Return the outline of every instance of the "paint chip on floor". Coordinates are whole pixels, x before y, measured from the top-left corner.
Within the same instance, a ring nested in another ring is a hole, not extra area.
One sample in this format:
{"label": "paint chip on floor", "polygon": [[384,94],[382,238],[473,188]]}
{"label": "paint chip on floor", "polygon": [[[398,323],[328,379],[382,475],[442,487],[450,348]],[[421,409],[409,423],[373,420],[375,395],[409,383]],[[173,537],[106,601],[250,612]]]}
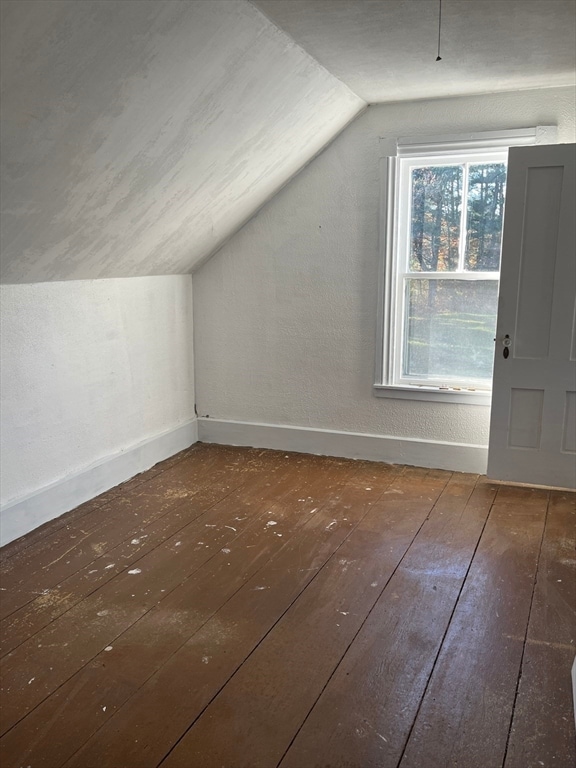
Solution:
{"label": "paint chip on floor", "polygon": [[136,575],[141,573],[142,572],[141,569],[137,568],[135,568],[128,571],[128,574],[132,575]]}
{"label": "paint chip on floor", "polygon": [[232,551],[228,548],[224,548],[220,551],[225,554],[228,554]]}
{"label": "paint chip on floor", "polygon": [[272,526],[278,525],[276,521],[268,521],[266,525],[267,527]]}
{"label": "paint chip on floor", "polygon": [[113,648],[113,646],[110,646],[110,645],[104,648],[105,653],[106,652],[108,652],[112,650]]}

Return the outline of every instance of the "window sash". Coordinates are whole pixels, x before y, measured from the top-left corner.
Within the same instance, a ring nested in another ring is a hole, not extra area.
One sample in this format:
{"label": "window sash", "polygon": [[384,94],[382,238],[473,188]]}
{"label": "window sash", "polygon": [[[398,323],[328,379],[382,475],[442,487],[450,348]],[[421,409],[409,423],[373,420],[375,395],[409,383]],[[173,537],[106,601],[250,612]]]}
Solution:
{"label": "window sash", "polygon": [[470,281],[499,280],[499,272],[483,272],[464,269],[467,212],[465,207],[467,195],[464,194],[466,173],[463,180],[462,213],[460,220],[460,237],[458,269],[451,271],[415,271],[407,269],[410,263],[412,172],[415,168],[507,162],[507,152],[496,151],[492,148],[483,152],[450,154],[443,158],[428,154],[413,158],[400,158],[395,165],[395,198],[400,201],[396,211],[396,241],[393,245],[391,277],[394,287],[390,297],[390,311],[394,314],[390,319],[390,327],[394,335],[389,346],[387,365],[389,376],[388,381],[397,386],[426,386],[441,390],[448,389],[490,392],[491,386],[471,376],[452,381],[448,378],[421,378],[403,375],[403,360],[408,339],[408,330],[406,326],[406,279],[465,280]]}
{"label": "window sash", "polygon": [[454,154],[441,159],[433,155],[422,156],[417,158],[400,158],[397,164],[395,198],[398,202],[397,237],[396,249],[393,257],[403,268],[404,272],[409,272],[412,211],[412,171],[419,168],[430,167],[445,167],[457,165],[462,165],[465,169],[463,177],[461,207],[458,272],[472,272],[464,269],[467,237],[468,204],[468,169],[470,165],[497,163],[507,164],[507,151],[496,152],[492,151]]}
{"label": "window sash", "polygon": [[403,371],[404,358],[409,338],[409,332],[406,327],[407,313],[406,301],[408,280],[430,280],[450,282],[454,280],[470,282],[499,282],[499,273],[475,273],[472,278],[469,273],[402,273],[396,284],[396,300],[397,314],[396,321],[400,329],[401,334],[396,337],[396,342],[392,347],[391,366],[394,373],[394,385],[401,386],[413,386],[435,388],[443,391],[447,389],[462,391],[476,391],[491,392],[491,384],[484,379],[480,379],[473,376],[464,377],[433,377],[429,378],[405,375]]}

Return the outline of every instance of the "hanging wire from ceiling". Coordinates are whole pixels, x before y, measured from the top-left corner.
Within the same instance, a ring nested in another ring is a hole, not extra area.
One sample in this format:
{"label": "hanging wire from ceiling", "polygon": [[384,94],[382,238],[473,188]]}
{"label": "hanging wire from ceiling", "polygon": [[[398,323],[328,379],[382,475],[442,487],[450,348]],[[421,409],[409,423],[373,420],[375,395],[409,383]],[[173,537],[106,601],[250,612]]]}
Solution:
{"label": "hanging wire from ceiling", "polygon": [[441,44],[441,36],[442,14],[442,0],[439,0],[439,6],[438,29],[438,48],[436,62],[441,61],[442,59],[440,54]]}

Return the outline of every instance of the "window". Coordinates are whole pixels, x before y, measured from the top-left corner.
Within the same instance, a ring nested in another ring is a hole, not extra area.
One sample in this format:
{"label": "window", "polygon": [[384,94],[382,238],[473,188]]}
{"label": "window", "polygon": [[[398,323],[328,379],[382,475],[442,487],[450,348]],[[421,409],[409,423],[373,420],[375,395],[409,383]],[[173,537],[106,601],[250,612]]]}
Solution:
{"label": "window", "polygon": [[383,243],[378,347],[375,391],[376,395],[488,404],[490,398],[497,311],[500,253],[505,197],[508,146],[553,142],[555,135],[552,126],[513,131],[431,139],[404,139],[398,141],[398,154],[383,164]]}

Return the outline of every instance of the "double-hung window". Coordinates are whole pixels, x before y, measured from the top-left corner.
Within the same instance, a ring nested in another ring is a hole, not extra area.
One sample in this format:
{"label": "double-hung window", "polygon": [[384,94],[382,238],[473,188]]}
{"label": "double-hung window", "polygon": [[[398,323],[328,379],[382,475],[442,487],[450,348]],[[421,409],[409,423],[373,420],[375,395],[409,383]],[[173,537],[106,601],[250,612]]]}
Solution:
{"label": "double-hung window", "polygon": [[501,243],[505,201],[508,146],[553,142],[554,127],[542,127],[437,139],[399,139],[397,156],[383,162],[382,253],[379,329],[375,391],[376,395],[488,404],[490,398],[497,310]]}

